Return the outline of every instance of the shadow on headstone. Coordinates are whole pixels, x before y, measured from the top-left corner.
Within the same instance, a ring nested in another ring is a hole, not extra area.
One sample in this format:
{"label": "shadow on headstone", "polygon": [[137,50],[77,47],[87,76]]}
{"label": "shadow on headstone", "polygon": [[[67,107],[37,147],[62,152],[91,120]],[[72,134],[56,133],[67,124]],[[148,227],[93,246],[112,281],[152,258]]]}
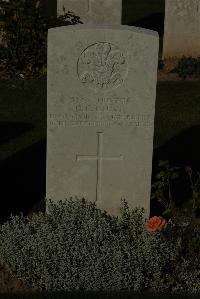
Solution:
{"label": "shadow on headstone", "polygon": [[[158,180],[154,177],[159,173],[158,160],[168,160],[171,167],[176,166],[181,167],[179,178],[176,179],[171,182],[172,196],[174,200],[178,206],[187,201],[191,197],[192,193],[191,189],[188,175],[185,171],[185,167],[189,166],[195,171],[200,171],[200,145],[199,141],[200,135],[200,125],[196,125],[185,130],[170,140],[164,145],[154,150],[153,156],[153,160],[152,181],[154,182]],[[162,213],[162,208],[157,204],[153,205],[153,202],[150,210],[154,210],[154,214]]]}
{"label": "shadow on headstone", "polygon": [[14,215],[18,214],[22,211],[24,216],[38,203],[45,198],[45,187],[46,183],[45,179],[46,171],[46,140],[41,140],[41,141],[33,145],[25,150],[18,153],[4,161],[0,161],[0,171],[1,193],[1,198],[0,221],[1,224],[9,219],[11,213]]}
{"label": "shadow on headstone", "polygon": [[34,125],[30,123],[16,122],[10,122],[0,121],[0,144],[1,144],[21,135],[27,131],[31,130],[35,127]]}
{"label": "shadow on headstone", "polygon": [[144,28],[156,31],[160,34],[158,35],[163,35],[164,31],[164,13],[156,13],[149,15],[143,18],[129,23],[128,25],[131,26],[141,27]]}

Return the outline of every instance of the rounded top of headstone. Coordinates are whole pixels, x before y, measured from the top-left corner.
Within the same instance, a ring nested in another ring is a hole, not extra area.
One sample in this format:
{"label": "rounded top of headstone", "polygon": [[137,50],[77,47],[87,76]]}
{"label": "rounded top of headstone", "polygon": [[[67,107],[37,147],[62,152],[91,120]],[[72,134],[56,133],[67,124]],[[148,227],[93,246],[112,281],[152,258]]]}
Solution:
{"label": "rounded top of headstone", "polygon": [[145,28],[138,27],[125,25],[87,25],[81,24],[79,25],[72,25],[56,27],[52,28],[48,30],[49,32],[58,31],[74,31],[74,32],[78,30],[92,30],[90,31],[99,30],[118,30],[131,31],[135,33],[150,35],[157,37],[159,36],[157,31],[150,30]]}

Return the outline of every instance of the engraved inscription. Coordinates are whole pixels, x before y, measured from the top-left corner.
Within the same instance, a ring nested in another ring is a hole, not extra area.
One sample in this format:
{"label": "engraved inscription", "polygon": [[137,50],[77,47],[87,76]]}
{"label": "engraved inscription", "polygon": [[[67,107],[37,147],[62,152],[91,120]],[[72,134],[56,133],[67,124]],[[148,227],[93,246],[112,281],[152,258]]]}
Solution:
{"label": "engraved inscription", "polygon": [[143,113],[139,114],[131,112],[132,110],[130,104],[131,102],[129,98],[114,98],[100,97],[87,99],[83,97],[73,96],[68,98],[68,110],[61,113],[49,113],[49,120],[50,126],[57,127],[70,127],[68,126],[84,127],[88,126],[89,127],[95,126],[102,127],[124,126],[143,127],[152,127],[154,122],[152,115]]}
{"label": "engraved inscription", "polygon": [[97,90],[107,90],[119,87],[123,83],[128,71],[127,61],[125,56],[120,49],[116,46],[110,43],[106,42],[100,42],[90,46],[85,49],[78,59],[77,68],[78,77],[82,83],[92,89]]}
{"label": "engraved inscription", "polygon": [[106,116],[97,116],[92,118],[90,115],[86,114],[82,115],[83,114],[77,114],[79,115],[73,114],[70,115],[66,113],[62,115],[52,114],[50,114],[49,117],[50,118],[49,123],[51,127],[63,127],[76,126],[81,127],[90,126],[88,127],[95,126],[103,127],[114,126],[122,126],[145,127],[152,127],[153,125],[153,120],[150,114],[128,114],[122,115],[118,114]]}
{"label": "engraved inscription", "polygon": [[118,157],[103,157],[103,132],[97,132],[98,139],[97,144],[97,155],[76,155],[76,161],[97,161],[97,174],[96,193],[96,201],[100,202],[101,201],[102,193],[101,195],[102,187],[102,161],[123,161],[123,156],[121,155]]}

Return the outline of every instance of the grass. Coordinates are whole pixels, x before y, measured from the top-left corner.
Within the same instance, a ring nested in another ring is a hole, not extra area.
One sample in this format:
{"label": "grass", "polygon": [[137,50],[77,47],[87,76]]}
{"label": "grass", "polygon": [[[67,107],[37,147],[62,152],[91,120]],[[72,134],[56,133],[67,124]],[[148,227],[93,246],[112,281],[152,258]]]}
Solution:
{"label": "grass", "polygon": [[182,131],[193,126],[200,125],[200,107],[199,103],[200,99],[200,82],[196,81],[197,82],[170,82],[159,82],[157,86],[156,115],[155,113],[155,126],[154,147],[156,148],[164,144],[169,140],[180,133]]}
{"label": "grass", "polygon": [[46,79],[32,79],[30,80],[15,79],[11,80],[0,80],[0,95],[1,93],[0,102],[0,149],[1,147],[0,156],[0,161],[4,160],[10,156],[45,138],[46,130]]}

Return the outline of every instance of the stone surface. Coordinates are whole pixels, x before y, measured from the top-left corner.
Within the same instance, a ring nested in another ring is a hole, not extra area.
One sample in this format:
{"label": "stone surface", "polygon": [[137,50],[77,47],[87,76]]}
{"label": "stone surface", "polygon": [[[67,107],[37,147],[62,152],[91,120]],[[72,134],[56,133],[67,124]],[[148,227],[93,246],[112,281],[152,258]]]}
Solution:
{"label": "stone surface", "polygon": [[63,8],[65,9],[65,12],[70,11],[72,11],[81,18],[81,21],[85,24],[121,24],[122,6],[122,0],[57,0],[57,13],[58,15],[62,15],[64,11]]}
{"label": "stone surface", "polygon": [[126,26],[97,26],[77,25],[50,29],[48,35],[48,69],[47,162],[47,198],[57,201],[74,196],[96,202],[98,207],[114,215],[120,215],[120,198],[125,198],[131,208],[138,206],[145,208],[145,212],[149,216],[154,123],[158,53],[158,34],[153,31]]}
{"label": "stone surface", "polygon": [[181,58],[183,56],[191,56],[196,57],[200,56],[200,41],[199,37],[200,33],[200,0],[165,0],[165,17],[163,49],[163,58],[177,57]]}

